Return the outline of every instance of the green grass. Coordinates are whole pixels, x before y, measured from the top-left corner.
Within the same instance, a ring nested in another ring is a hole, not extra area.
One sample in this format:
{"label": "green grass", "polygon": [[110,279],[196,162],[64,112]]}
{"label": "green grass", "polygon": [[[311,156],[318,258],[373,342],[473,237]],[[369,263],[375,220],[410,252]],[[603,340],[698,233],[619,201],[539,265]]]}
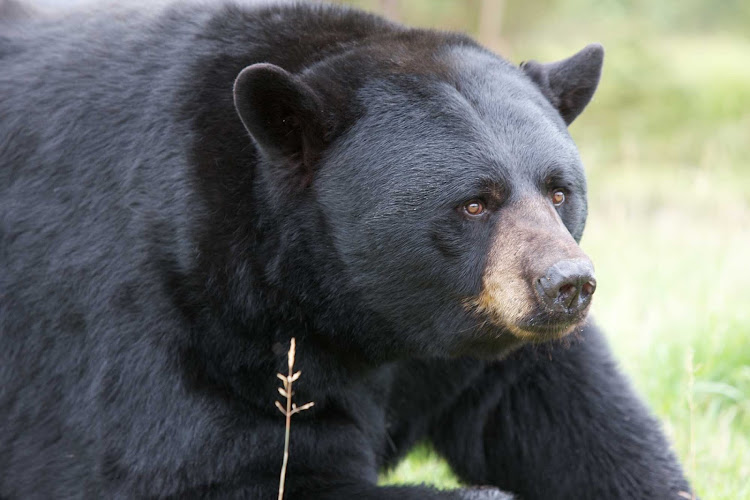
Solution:
{"label": "green grass", "polygon": [[[622,165],[619,172],[592,171],[592,214],[583,245],[595,262],[600,286],[593,316],[606,328],[612,345],[626,371],[660,417],[698,491],[712,499],[750,498],[750,483],[741,479],[750,477],[750,350],[747,345],[750,334],[750,268],[747,261],[750,244],[750,204],[738,187],[747,184],[747,178],[733,178],[731,174],[674,167],[667,173]],[[691,393],[694,400],[691,443],[691,414],[687,402]],[[692,354],[695,381],[691,389],[689,358]],[[646,189],[638,188],[645,178],[650,186]]]}
{"label": "green grass", "polygon": [[[593,103],[571,128],[589,175],[590,216],[582,245],[595,262],[599,286],[592,314],[605,331],[623,368],[661,421],[698,493],[706,500],[750,499],[750,347],[750,67],[750,41],[745,32],[750,19],[748,2],[714,3],[688,0],[681,10],[662,2],[576,0],[524,2],[508,0],[505,39],[497,49],[517,61],[533,58],[544,61],[565,57],[592,40],[604,43],[607,53],[602,83]],[[428,446],[421,446],[393,471],[380,478],[383,483],[427,483],[448,488],[458,484],[447,465]],[[402,13],[405,22],[473,31],[476,16],[464,11],[466,3],[445,1],[411,3]]]}

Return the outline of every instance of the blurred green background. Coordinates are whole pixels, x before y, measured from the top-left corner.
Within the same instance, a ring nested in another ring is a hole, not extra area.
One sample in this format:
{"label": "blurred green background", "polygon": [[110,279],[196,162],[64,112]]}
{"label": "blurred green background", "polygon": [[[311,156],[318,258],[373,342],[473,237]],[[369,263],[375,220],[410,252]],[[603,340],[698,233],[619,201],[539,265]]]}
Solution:
{"label": "blurred green background", "polygon": [[[600,41],[607,49],[601,86],[588,110],[570,126],[589,174],[590,214],[582,245],[596,263],[599,286],[593,314],[605,331],[626,373],[660,418],[697,491],[705,499],[750,499],[750,165],[750,1],[548,0],[358,0],[346,2],[412,25],[467,32],[515,63],[530,59],[549,61],[569,56],[589,42]],[[381,477],[383,483],[431,483],[443,487],[457,485],[446,464],[424,445],[395,470]]]}

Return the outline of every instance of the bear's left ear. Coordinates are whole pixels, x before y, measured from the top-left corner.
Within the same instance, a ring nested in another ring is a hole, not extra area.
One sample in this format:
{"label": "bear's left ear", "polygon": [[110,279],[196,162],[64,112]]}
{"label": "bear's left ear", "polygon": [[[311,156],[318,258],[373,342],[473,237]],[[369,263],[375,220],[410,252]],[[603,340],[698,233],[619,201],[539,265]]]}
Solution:
{"label": "bear's left ear", "polygon": [[264,156],[284,162],[286,170],[284,177],[296,177],[304,184],[308,183],[312,176],[313,165],[322,149],[325,135],[320,98],[302,79],[273,64],[259,63],[244,68],[236,78],[233,92],[235,108],[242,122]]}
{"label": "bear's left ear", "polygon": [[591,44],[569,58],[557,62],[542,64],[535,61],[529,61],[521,64],[521,68],[536,84],[545,96],[559,112],[568,126],[580,114],[592,98],[600,79],[603,61],[604,49],[600,44]]}

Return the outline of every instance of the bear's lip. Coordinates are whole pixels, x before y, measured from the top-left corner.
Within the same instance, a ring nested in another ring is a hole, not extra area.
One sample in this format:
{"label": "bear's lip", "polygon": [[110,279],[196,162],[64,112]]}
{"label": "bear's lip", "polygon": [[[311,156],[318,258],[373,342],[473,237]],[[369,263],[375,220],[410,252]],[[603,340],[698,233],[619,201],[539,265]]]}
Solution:
{"label": "bear's lip", "polygon": [[537,316],[519,324],[512,325],[509,329],[514,335],[525,340],[535,341],[535,342],[559,339],[565,337],[584,325],[588,316],[589,306],[588,306],[573,317],[569,316],[562,318],[557,315],[544,314],[541,317]]}
{"label": "bear's lip", "polygon": [[530,340],[540,341],[558,339],[566,336],[574,331],[582,323],[570,323],[572,324],[536,325],[532,326],[516,327],[511,329],[512,333],[517,336]]}

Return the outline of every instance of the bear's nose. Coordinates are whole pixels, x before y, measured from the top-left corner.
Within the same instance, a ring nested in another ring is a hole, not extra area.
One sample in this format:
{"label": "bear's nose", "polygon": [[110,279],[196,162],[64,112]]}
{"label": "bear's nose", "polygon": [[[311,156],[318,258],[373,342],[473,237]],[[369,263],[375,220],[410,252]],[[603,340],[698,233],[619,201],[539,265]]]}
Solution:
{"label": "bear's nose", "polygon": [[560,261],[549,268],[537,282],[538,290],[545,303],[554,311],[575,314],[587,307],[596,288],[593,266],[588,259],[570,259]]}

